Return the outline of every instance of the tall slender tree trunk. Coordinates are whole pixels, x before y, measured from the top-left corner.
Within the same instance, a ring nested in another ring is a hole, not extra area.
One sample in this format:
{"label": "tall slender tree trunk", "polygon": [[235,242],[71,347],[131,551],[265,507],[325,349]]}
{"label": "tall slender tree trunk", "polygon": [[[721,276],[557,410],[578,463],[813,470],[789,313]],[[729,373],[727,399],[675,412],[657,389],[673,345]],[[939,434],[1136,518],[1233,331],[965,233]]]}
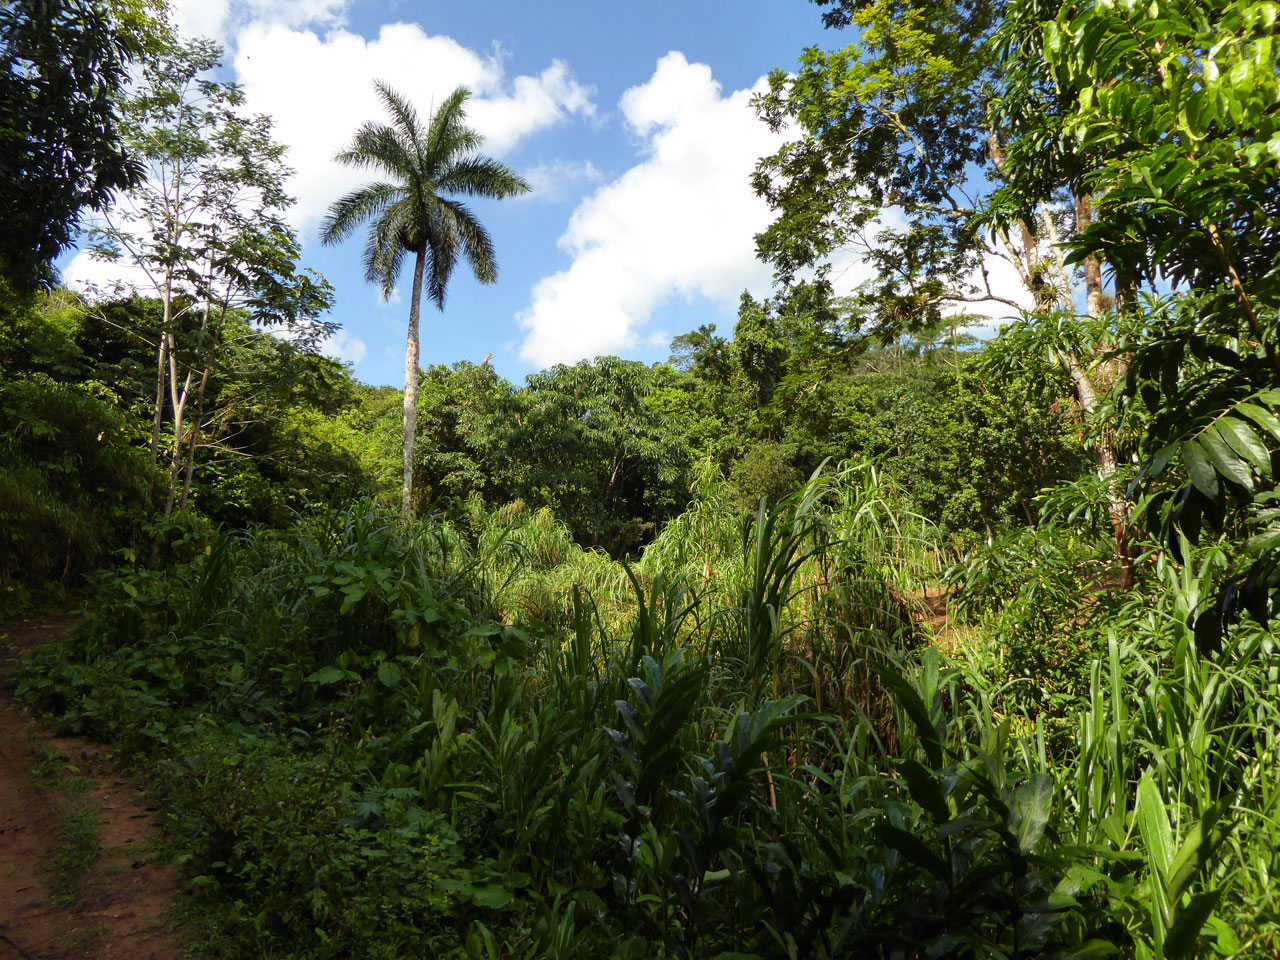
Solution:
{"label": "tall slender tree trunk", "polygon": [[186,459],[182,489],[178,505],[179,512],[185,511],[187,505],[193,478],[194,464],[205,413],[204,406],[205,394],[211,371],[211,366],[207,361],[197,395],[197,409],[189,430],[190,439],[187,444]]}
{"label": "tall slender tree trunk", "polygon": [[[1104,429],[1098,438],[1096,449],[1100,477],[1105,483],[1108,514],[1113,529],[1115,552],[1121,570],[1121,588],[1127,590],[1133,586],[1135,578],[1134,563],[1129,551],[1129,507],[1116,483],[1117,458],[1115,439],[1110,430]],[[1106,310],[1106,297],[1103,287],[1102,266],[1097,257],[1090,255],[1082,261],[1086,292],[1086,309],[1090,317],[1097,319]],[[1078,358],[1072,358],[1071,376],[1076,385],[1085,417],[1091,417],[1096,401],[1096,391]],[[1082,234],[1092,223],[1091,198],[1086,194],[1075,194],[1074,209],[1076,235]],[[1126,309],[1120,275],[1117,271],[1117,309]],[[1110,371],[1123,376],[1123,360],[1118,360],[1116,370]]]}
{"label": "tall slender tree trunk", "polygon": [[162,333],[157,348],[156,394],[154,406],[150,453],[152,465],[157,465],[159,460],[159,449],[166,382],[167,354],[168,340],[166,335]]}
{"label": "tall slender tree trunk", "polygon": [[174,436],[170,456],[170,463],[168,473],[168,488],[163,516],[170,517],[175,503],[182,465],[184,416],[193,380],[193,372],[189,369],[180,390],[178,386],[178,375],[176,355],[176,344],[171,340],[169,347],[169,364],[170,396],[173,413]]}
{"label": "tall slender tree trunk", "polygon": [[[1105,298],[1100,261],[1093,255],[1089,255],[1082,263],[1086,287],[1086,305],[1089,315],[1096,319],[1103,312]],[[1085,232],[1092,223],[1091,199],[1086,195],[1077,193],[1074,198],[1076,229],[1077,236]]]}
{"label": "tall slender tree trunk", "polygon": [[416,254],[406,349],[404,403],[404,432],[402,510],[407,519],[413,519],[412,493],[413,483],[413,451],[416,429],[419,376],[419,325],[420,303],[425,264],[425,247],[420,247]]}
{"label": "tall slender tree trunk", "polygon": [[166,267],[165,278],[162,300],[162,322],[157,350],[157,364],[156,393],[150,451],[153,468],[159,462],[159,447],[166,382],[166,371],[168,360],[169,331],[172,311],[172,267]]}

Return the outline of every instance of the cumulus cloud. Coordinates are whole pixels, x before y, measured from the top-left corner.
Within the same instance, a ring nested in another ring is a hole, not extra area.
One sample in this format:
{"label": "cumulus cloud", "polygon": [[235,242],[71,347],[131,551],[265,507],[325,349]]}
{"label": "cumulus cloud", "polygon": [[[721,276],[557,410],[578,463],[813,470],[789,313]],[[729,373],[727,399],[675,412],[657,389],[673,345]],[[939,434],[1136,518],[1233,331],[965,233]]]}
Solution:
{"label": "cumulus cloud", "polygon": [[558,159],[552,162],[539,164],[521,172],[531,188],[531,192],[518,198],[522,200],[557,202],[565,199],[568,195],[571,187],[579,183],[593,183],[603,179],[603,173],[588,160],[580,163]]}
{"label": "cumulus cloud", "polygon": [[170,8],[176,25],[182,35],[209,37],[226,46],[232,44],[239,30],[252,23],[277,24],[292,27],[314,26],[329,27],[345,24],[349,0],[235,0],[171,0]]}
{"label": "cumulus cloud", "polygon": [[93,299],[126,297],[136,293],[142,296],[158,296],[157,286],[143,269],[127,261],[106,261],[93,257],[88,250],[80,250],[62,271],[62,282],[68,289]]}
{"label": "cumulus cloud", "polygon": [[632,349],[647,340],[640,332],[655,309],[673,297],[703,297],[731,306],[745,287],[762,292],[768,288],[769,270],[755,260],[753,236],[768,224],[769,209],[752,191],[748,181],[756,159],[777,149],[780,140],[753,116],[749,100],[764,84],[725,95],[706,64],[690,63],[682,53],[673,52],[660,59],[651,80],[624,93],[619,108],[630,132],[639,140],[644,160],[579,204],[558,244],[574,259],[568,268],[536,283],[531,303],[517,318],[526,333],[519,355],[527,362],[543,366]]}
{"label": "cumulus cloud", "polygon": [[[673,298],[705,298],[730,311],[745,288],[760,297],[769,291],[771,271],[755,258],[754,236],[768,226],[771,215],[764,201],[754,195],[748,180],[758,158],[777,151],[787,133],[771,133],[755,116],[748,103],[766,82],[725,95],[706,64],[690,63],[681,52],[671,52],[660,60],[650,80],[625,92],[619,106],[629,131],[639,141],[642,161],[579,204],[558,244],[573,258],[568,268],[542,279],[533,287],[530,305],[516,317],[526,334],[519,350],[522,361],[541,366],[628,351],[667,342],[665,333],[645,330],[652,315]],[[837,294],[848,294],[872,273],[857,250],[849,249],[833,257],[831,277]],[[987,265],[993,293],[1022,302],[1028,298],[1010,264],[995,258]],[[957,305],[952,312],[981,316],[976,329],[990,331],[1013,311],[1006,305],[994,302]],[[885,210],[883,224],[901,227],[901,213]]]}
{"label": "cumulus cloud", "polygon": [[339,329],[321,343],[320,348],[321,353],[332,358],[353,364],[358,364],[366,354],[366,344],[361,340],[352,336],[345,329]]}
{"label": "cumulus cloud", "polygon": [[298,171],[290,186],[299,200],[290,217],[300,230],[313,230],[330,202],[367,180],[368,172],[340,167],[330,158],[348,144],[357,127],[365,121],[387,119],[373,87],[374,78],[383,80],[417,107],[425,124],[434,105],[460,84],[469,87],[473,95],[468,110],[469,123],[486,137],[485,152],[500,155],[529,135],[576,115],[590,116],[594,113],[593,89],[578,83],[565,63],[556,60],[536,76],[506,77],[500,53],[484,57],[446,36],[428,34],[416,24],[397,23],[383,26],[376,38],[370,39],[337,28],[324,36],[278,24],[254,23],[239,33],[234,67],[251,109],[274,117],[276,139],[290,146],[288,162]]}

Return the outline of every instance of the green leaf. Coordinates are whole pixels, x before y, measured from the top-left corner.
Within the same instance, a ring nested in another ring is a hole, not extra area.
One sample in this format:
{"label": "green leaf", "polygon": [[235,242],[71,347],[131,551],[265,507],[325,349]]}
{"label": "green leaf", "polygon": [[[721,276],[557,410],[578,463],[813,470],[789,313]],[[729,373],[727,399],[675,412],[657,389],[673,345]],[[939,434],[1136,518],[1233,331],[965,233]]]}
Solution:
{"label": "green leaf", "polygon": [[937,731],[929,711],[915,689],[903,674],[893,667],[883,664],[873,663],[872,668],[893,693],[899,704],[903,708],[915,725],[918,738],[931,764],[936,768],[941,768],[943,759],[942,745],[938,737]]}
{"label": "green leaf", "polygon": [[346,675],[344,671],[334,666],[326,666],[308,676],[306,681],[317,683],[322,685],[335,683],[343,680]]}
{"label": "green leaf", "polygon": [[1137,787],[1137,814],[1140,833],[1145,841],[1152,864],[1159,872],[1162,885],[1170,874],[1170,867],[1174,856],[1172,832],[1163,799],[1155,782],[1149,775],[1144,773]]}
{"label": "green leaf", "polygon": [[1248,417],[1272,435],[1276,440],[1280,442],[1280,421],[1272,412],[1261,406],[1250,403],[1240,403],[1235,407],[1238,413]]}
{"label": "green leaf", "polygon": [[1218,427],[1224,437],[1236,453],[1246,458],[1264,475],[1270,475],[1270,455],[1250,425],[1243,420],[1230,417],[1219,421]]}
{"label": "green leaf", "polygon": [[1062,960],[1090,960],[1094,958],[1114,955],[1120,952],[1118,947],[1109,942],[1097,939],[1093,939],[1086,942],[1071,952],[1061,955]]}
{"label": "green leaf", "polygon": [[1240,942],[1236,933],[1228,923],[1215,916],[1210,916],[1207,921],[1207,925],[1213,930],[1213,946],[1215,951],[1224,956],[1231,956],[1237,954],[1240,949]]}
{"label": "green leaf", "polygon": [[910,862],[928,871],[944,884],[950,881],[950,874],[946,863],[921,840],[910,832],[883,823],[875,826],[874,831],[878,838],[888,847],[897,851]]}
{"label": "green leaf", "polygon": [[469,891],[471,900],[478,906],[494,909],[502,909],[512,903],[514,898],[511,892],[502,886],[495,884],[483,884],[471,887]]}
{"label": "green leaf", "polygon": [[1054,780],[1046,774],[1036,774],[1015,792],[1013,807],[1014,818],[1013,831],[1022,852],[1026,853],[1033,849],[1045,832],[1052,810],[1054,787]]}
{"label": "green leaf", "polygon": [[1204,430],[1198,439],[1198,443],[1208,456],[1214,466],[1221,475],[1246,488],[1252,486],[1252,475],[1239,456],[1228,444],[1216,425],[1211,425]]}
{"label": "green leaf", "polygon": [[402,673],[399,665],[391,661],[384,661],[379,664],[377,673],[379,681],[388,688],[392,688],[398,685],[402,677]]}
{"label": "green leaf", "polygon": [[1188,472],[1189,477],[1194,486],[1206,496],[1212,500],[1216,500],[1219,493],[1219,486],[1216,474],[1207,457],[1194,442],[1188,441],[1181,444],[1181,450]]}
{"label": "green leaf", "polygon": [[1215,889],[1193,897],[1187,906],[1179,912],[1164,941],[1164,955],[1167,960],[1173,960],[1190,955],[1202,930],[1221,894],[1221,889]]}
{"label": "green leaf", "polygon": [[1169,867],[1168,893],[1170,902],[1176,904],[1199,873],[1214,860],[1219,847],[1234,828],[1235,822],[1220,823],[1222,816],[1229,808],[1229,800],[1221,800],[1210,807],[1188,833]]}
{"label": "green leaf", "polygon": [[915,802],[928,812],[940,823],[948,821],[952,815],[940,783],[932,772],[914,760],[906,759],[899,764],[899,771],[907,782],[910,794]]}

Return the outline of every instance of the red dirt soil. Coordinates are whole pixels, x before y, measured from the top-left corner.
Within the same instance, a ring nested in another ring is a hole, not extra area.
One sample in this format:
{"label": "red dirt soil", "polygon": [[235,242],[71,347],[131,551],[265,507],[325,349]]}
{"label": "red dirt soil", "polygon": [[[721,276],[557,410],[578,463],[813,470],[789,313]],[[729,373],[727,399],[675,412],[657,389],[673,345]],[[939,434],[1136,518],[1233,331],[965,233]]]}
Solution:
{"label": "red dirt soil", "polygon": [[[104,746],[75,738],[54,738],[33,729],[29,715],[0,695],[0,960],[177,960],[185,954],[180,936],[166,915],[174,904],[179,884],[177,868],[158,866],[154,861],[160,829],[152,812],[137,790],[121,777]],[[40,740],[57,751],[74,770],[62,774],[86,779],[92,784],[74,798],[97,814],[101,852],[83,880],[79,895],[67,906],[52,900],[42,868],[60,846],[69,792],[36,777],[32,769],[42,758]],[[77,620],[66,615],[37,618],[0,629],[0,673],[7,673],[22,655],[73,627]]]}

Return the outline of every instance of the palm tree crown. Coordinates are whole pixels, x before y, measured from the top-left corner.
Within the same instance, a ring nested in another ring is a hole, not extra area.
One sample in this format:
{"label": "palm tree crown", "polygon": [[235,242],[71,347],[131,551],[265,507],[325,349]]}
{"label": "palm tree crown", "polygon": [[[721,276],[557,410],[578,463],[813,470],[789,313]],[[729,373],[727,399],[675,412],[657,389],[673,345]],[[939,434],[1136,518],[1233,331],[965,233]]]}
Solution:
{"label": "palm tree crown", "polygon": [[351,145],[334,158],[345,165],[379,171],[389,179],[367,184],[334,202],[321,225],[321,239],[327,245],[343,241],[367,221],[371,222],[363,254],[366,281],[379,284],[385,298],[391,294],[406,254],[413,254],[415,266],[407,337],[404,406],[404,455],[402,504],[405,515],[412,516],[413,447],[416,429],[419,363],[418,323],[424,278],[429,298],[443,311],[447,286],[460,256],[465,256],[479,282],[494,283],[498,271],[492,241],[487,231],[457,196],[501,198],[529,191],[528,183],[499,162],[477,154],[483,138],[465,125],[465,105],[470,92],[462,86],[445,98],[424,127],[412,105],[380,80],[375,88],[392,118],[392,125],[367,121],[356,133]]}
{"label": "palm tree crown", "polygon": [[367,121],[357,132],[351,145],[334,158],[343,165],[377,170],[391,179],[363,186],[334,202],[321,225],[321,238],[326,245],[343,241],[367,221],[372,221],[363,254],[366,281],[379,284],[385,297],[391,294],[406,253],[423,253],[428,297],[442,310],[448,283],[460,254],[465,255],[476,278],[483,283],[495,282],[497,270],[493,244],[487,231],[465,204],[447,195],[501,198],[529,191],[528,184],[504,165],[490,158],[475,155],[484,138],[465,125],[465,106],[471,92],[460,86],[441,103],[424,128],[413,105],[380,80],[375,85],[382,102],[393,117],[393,125]]}

